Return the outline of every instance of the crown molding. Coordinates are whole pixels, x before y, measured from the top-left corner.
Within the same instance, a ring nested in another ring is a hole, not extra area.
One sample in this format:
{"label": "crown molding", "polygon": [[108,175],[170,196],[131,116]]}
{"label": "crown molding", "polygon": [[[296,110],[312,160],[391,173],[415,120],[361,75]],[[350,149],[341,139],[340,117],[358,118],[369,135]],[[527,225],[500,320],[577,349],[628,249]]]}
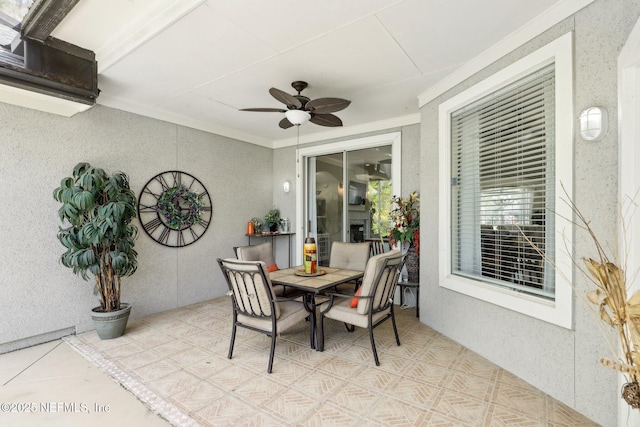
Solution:
{"label": "crown molding", "polygon": [[102,94],[98,99],[98,104],[105,106],[156,119],[226,137],[242,141],[269,148],[272,148],[272,141],[265,138],[261,138],[229,128],[213,125],[211,123],[190,119],[186,117],[158,110],[137,104],[127,103],[122,101]]}
{"label": "crown molding", "polygon": [[314,133],[306,135],[301,135],[299,139],[296,137],[274,140],[272,144],[273,149],[283,148],[291,146],[295,146],[301,143],[307,143],[318,142],[327,140],[383,130],[420,123],[420,113],[403,116],[357,125],[335,128],[327,131]]}

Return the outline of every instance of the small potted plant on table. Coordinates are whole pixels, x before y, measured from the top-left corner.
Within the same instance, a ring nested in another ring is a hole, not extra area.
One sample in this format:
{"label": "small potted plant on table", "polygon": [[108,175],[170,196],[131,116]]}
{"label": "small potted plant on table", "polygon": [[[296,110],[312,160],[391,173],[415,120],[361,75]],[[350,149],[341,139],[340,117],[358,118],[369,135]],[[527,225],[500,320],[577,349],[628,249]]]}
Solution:
{"label": "small potted plant on table", "polygon": [[272,208],[265,216],[265,225],[269,226],[269,230],[272,232],[276,232],[281,222],[280,214],[279,209],[275,208]]}

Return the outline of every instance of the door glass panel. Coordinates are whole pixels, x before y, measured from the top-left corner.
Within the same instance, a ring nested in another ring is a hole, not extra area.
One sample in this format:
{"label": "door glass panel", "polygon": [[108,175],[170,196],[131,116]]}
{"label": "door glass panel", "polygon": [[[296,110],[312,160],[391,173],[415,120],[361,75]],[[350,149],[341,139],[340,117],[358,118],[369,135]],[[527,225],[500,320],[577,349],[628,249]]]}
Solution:
{"label": "door glass panel", "polygon": [[311,157],[307,158],[306,166],[307,178],[307,234],[316,238],[318,253],[318,265],[325,266],[329,265],[330,251],[332,242],[362,242],[383,240],[388,250],[388,234],[391,227],[389,215],[392,195],[392,185],[391,172],[392,168],[391,145]]}
{"label": "door glass panel", "polygon": [[[318,265],[328,266],[331,242],[336,241],[343,241],[343,152],[328,155],[318,156],[310,159],[310,164],[315,161],[315,187],[313,194],[309,194],[309,199],[315,199],[309,207],[309,213],[315,208],[315,226],[318,255]],[[314,221],[310,220],[312,227]],[[310,191],[314,185],[310,185]]]}
{"label": "door glass panel", "polygon": [[348,242],[362,242],[383,239],[387,237],[390,229],[389,211],[391,206],[392,187],[391,172],[392,165],[391,146],[383,146],[347,152],[348,196],[347,194],[348,207],[347,211],[348,235]]}

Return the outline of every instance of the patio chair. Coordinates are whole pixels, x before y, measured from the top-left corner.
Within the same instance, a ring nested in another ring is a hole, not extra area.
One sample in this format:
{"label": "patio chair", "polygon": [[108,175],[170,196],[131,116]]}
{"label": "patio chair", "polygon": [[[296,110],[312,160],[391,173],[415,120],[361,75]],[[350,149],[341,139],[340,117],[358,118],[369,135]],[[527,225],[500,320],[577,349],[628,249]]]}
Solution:
{"label": "patio chair", "polygon": [[[329,266],[328,267],[361,271],[365,271],[370,252],[369,245],[368,243],[357,243],[333,242],[330,255]],[[358,288],[360,281],[355,281],[346,283],[354,288],[354,292]],[[345,285],[341,285],[335,289],[342,292],[345,288]]]}
{"label": "patio chair", "polygon": [[217,260],[229,288],[228,295],[232,297],[233,311],[233,324],[228,359],[232,359],[237,327],[241,327],[266,334],[271,337],[271,345],[267,372],[271,374],[277,336],[307,318],[309,314],[302,303],[286,299],[277,299],[267,273],[265,263],[261,261],[242,261],[233,259]]}
{"label": "patio chair", "polygon": [[[258,245],[233,247],[234,251],[238,260],[245,261],[262,261],[265,263],[267,271],[273,271],[278,269],[273,252],[273,248],[271,242],[266,242]],[[281,296],[285,295],[285,287],[281,285],[273,285],[276,295]]]}
{"label": "patio chair", "polygon": [[[398,281],[404,262],[404,258],[399,250],[394,250],[389,252],[375,256],[369,259],[364,275],[359,296],[355,296],[336,293],[326,293],[330,300],[320,306],[320,319],[318,323],[319,347],[320,352],[324,349],[324,319],[329,318],[346,324],[348,332],[353,332],[355,326],[368,329],[373,354],[376,365],[380,365],[372,330],[391,317],[391,319],[398,347],[400,342],[395,320],[393,299]],[[355,304],[351,305],[352,299]]]}
{"label": "patio chair", "polygon": [[385,244],[383,240],[379,239],[366,239],[365,241],[369,243],[370,247],[370,256],[373,256],[378,255],[385,252]]}

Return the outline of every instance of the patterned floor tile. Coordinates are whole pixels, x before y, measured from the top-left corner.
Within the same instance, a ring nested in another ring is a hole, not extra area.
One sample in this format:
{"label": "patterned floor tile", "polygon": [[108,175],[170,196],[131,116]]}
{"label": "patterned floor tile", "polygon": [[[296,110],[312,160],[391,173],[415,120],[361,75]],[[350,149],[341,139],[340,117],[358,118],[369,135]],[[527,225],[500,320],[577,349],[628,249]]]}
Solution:
{"label": "patterned floor tile", "polygon": [[79,335],[78,340],[113,364],[115,368],[142,382],[150,392],[172,403],[176,411],[184,411],[184,417],[205,426],[395,426],[400,425],[448,427],[513,426],[579,427],[596,425],[571,409],[541,392],[529,384],[419,322],[412,310],[397,310],[396,315],[401,344],[397,347],[390,321],[375,330],[375,338],[381,365],[375,366],[367,329],[358,328],[350,334],[342,323],[327,320],[325,324],[326,346],[323,353],[309,347],[309,324],[303,321],[277,339],[273,373],[267,374],[270,340],[267,336],[242,328],[238,329],[232,360],[228,358],[232,317],[230,300],[225,297],[130,321],[126,336],[112,340],[100,340],[94,331]]}
{"label": "patterned floor tile", "polygon": [[440,350],[436,348],[429,347],[429,349],[418,355],[415,360],[420,361],[427,362],[431,364],[440,366],[448,369],[454,367],[458,362],[458,356],[456,353],[445,351]]}
{"label": "patterned floor tile", "polygon": [[172,362],[164,359],[161,359],[157,361],[133,370],[132,373],[133,375],[143,381],[147,381],[148,382],[165,376],[171,373],[179,370],[180,368]]}
{"label": "patterned floor tile", "polygon": [[192,365],[197,362],[204,359],[208,358],[210,355],[210,353],[198,347],[196,347],[171,355],[167,358],[179,366],[184,367]]}
{"label": "patterned floor tile", "polygon": [[127,329],[126,335],[134,341],[145,346],[146,348],[155,347],[166,343],[173,340],[173,337],[163,332],[150,328],[138,327],[134,331],[130,332]]}
{"label": "patterned floor tile", "polygon": [[437,387],[442,387],[448,378],[452,373],[452,371],[441,366],[425,362],[416,361],[415,363],[409,364],[402,374],[405,377],[421,381],[429,385]]}
{"label": "patterned floor tile", "polygon": [[385,393],[397,399],[412,403],[414,405],[426,408],[430,408],[433,404],[437,395],[441,392],[441,389],[418,380],[403,377],[392,386],[388,387],[384,390]]}
{"label": "patterned floor tile", "polygon": [[257,377],[257,374],[241,366],[233,365],[225,369],[219,371],[207,378],[208,381],[221,388],[229,392],[234,390],[241,385]]}
{"label": "patterned floor tile", "polygon": [[382,397],[382,395],[375,391],[350,383],[340,389],[337,393],[326,400],[329,403],[340,406],[344,410],[355,415],[366,416]]}
{"label": "patterned floor tile", "polygon": [[255,409],[232,396],[226,395],[214,401],[208,405],[194,413],[194,417],[203,424],[209,426],[233,426],[242,418],[255,414]]}
{"label": "patterned floor tile", "polygon": [[490,404],[479,399],[474,399],[449,390],[445,389],[436,399],[432,407],[433,411],[437,412],[449,418],[457,420],[463,423],[478,423],[478,421],[484,419]]}
{"label": "patterned floor tile", "polygon": [[552,398],[548,397],[547,400],[547,410],[549,422],[549,425],[559,426],[584,427],[596,427],[599,425],[579,414],[560,402]]}
{"label": "patterned floor tile", "polygon": [[134,370],[141,367],[157,361],[163,358],[152,350],[148,350],[138,353],[134,354],[130,356],[119,359],[115,362],[124,369]]}
{"label": "patterned floor tile", "polygon": [[261,412],[256,412],[254,413],[235,421],[234,426],[237,427],[283,427],[283,421],[276,418]]}
{"label": "patterned floor tile", "polygon": [[300,426],[307,427],[333,427],[356,426],[371,425],[361,418],[353,414],[344,412],[340,407],[331,404],[327,404],[317,408],[309,415],[307,419],[299,423]]}
{"label": "patterned floor tile", "polygon": [[223,396],[225,392],[219,388],[205,381],[201,381],[195,386],[168,396],[168,399],[189,413],[194,413],[219,398]]}
{"label": "patterned floor tile", "polygon": [[183,368],[184,369],[201,378],[205,379],[215,374],[224,369],[228,369],[229,367],[234,366],[232,362],[225,357],[214,355],[210,355],[207,357]]}
{"label": "patterned floor tile", "polygon": [[393,387],[396,383],[403,378],[399,375],[377,368],[372,368],[370,369],[363,369],[349,377],[349,382],[378,391]]}
{"label": "patterned floor tile", "polygon": [[540,420],[509,408],[505,408],[498,405],[492,405],[489,410],[489,412],[484,424],[488,426],[503,427],[541,427],[546,425]]}
{"label": "patterned floor tile", "polygon": [[454,370],[495,381],[498,379],[500,368],[475,353],[470,352],[466,352],[458,357],[457,363],[453,367]]}
{"label": "patterned floor tile", "polygon": [[261,408],[273,416],[278,418],[287,423],[297,423],[305,419],[310,412],[318,405],[317,401],[302,393],[293,389],[285,389],[283,392],[276,395],[271,399],[262,404]]}
{"label": "patterned floor tile", "polygon": [[545,401],[546,397],[538,390],[528,390],[523,388],[515,387],[502,383],[498,383],[494,395],[493,402],[498,405],[538,418],[545,416],[546,406]]}
{"label": "patterned floor tile", "polygon": [[376,421],[383,425],[394,426],[419,426],[424,425],[430,414],[428,410],[412,405],[400,400],[389,397],[387,397],[378,401],[378,402],[367,419]]}
{"label": "patterned floor tile", "polygon": [[187,390],[195,386],[203,380],[184,370],[179,370],[168,375],[149,382],[149,386],[155,390],[165,398],[169,397],[174,394]]}
{"label": "patterned floor tile", "polygon": [[136,354],[143,352],[145,349],[145,347],[135,342],[132,342],[126,345],[115,347],[111,349],[104,351],[106,356],[111,359],[118,359],[127,357]]}
{"label": "patterned floor tile", "polygon": [[495,381],[488,380],[484,378],[465,373],[457,372],[452,372],[441,386],[447,389],[470,397],[488,402],[492,398],[495,385]]}
{"label": "patterned floor tile", "polygon": [[291,387],[309,396],[315,400],[324,400],[324,398],[334,393],[339,389],[347,384],[347,380],[323,373],[321,374],[312,373],[291,384]]}
{"label": "patterned floor tile", "polygon": [[[322,370],[330,374],[337,376],[341,378],[346,378],[350,376],[355,375],[359,370],[365,369],[365,365],[359,363],[340,356],[335,356],[328,360],[326,364],[318,366],[318,369]],[[375,362],[371,360],[371,365],[375,366]]]}
{"label": "patterned floor tile", "polygon": [[236,388],[232,393],[239,399],[247,403],[255,406],[259,406],[274,396],[281,394],[284,386],[269,378],[264,374],[253,379]]}

